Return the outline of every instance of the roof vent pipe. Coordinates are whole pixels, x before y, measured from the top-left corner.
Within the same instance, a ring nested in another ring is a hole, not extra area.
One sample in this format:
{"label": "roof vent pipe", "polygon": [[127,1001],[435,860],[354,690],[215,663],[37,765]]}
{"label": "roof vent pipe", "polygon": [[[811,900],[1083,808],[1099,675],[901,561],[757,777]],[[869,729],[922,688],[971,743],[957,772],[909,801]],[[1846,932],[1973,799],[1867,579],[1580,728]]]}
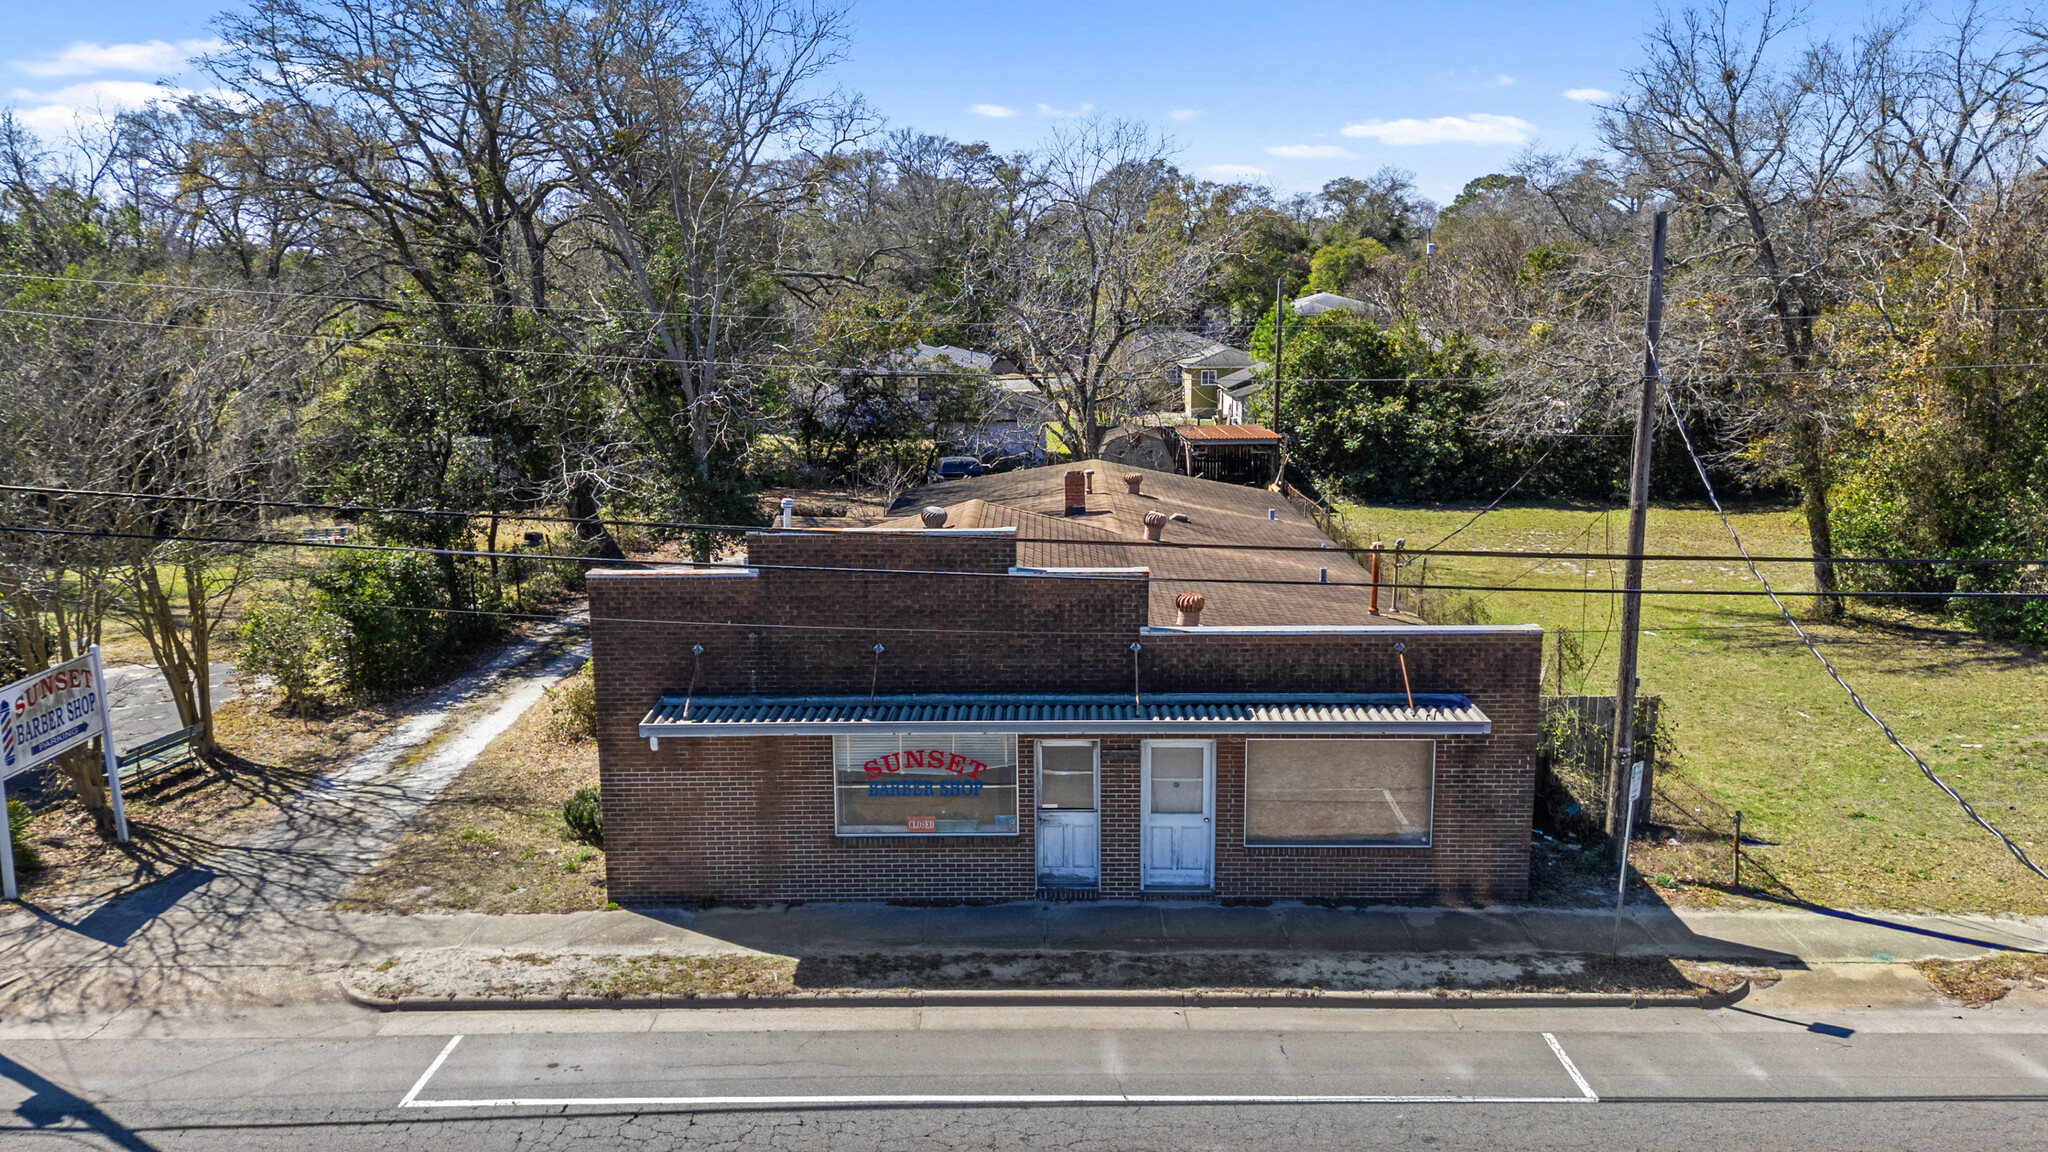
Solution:
{"label": "roof vent pipe", "polygon": [[1087,494],[1095,494],[1094,481],[1096,473],[1095,469],[1083,469],[1085,480],[1085,490]]}
{"label": "roof vent pipe", "polygon": [[1268,517],[1269,521],[1277,521],[1277,509],[1273,508],[1268,508]]}
{"label": "roof vent pipe", "polygon": [[1176,624],[1182,627],[1194,627],[1200,625],[1200,616],[1206,605],[1205,595],[1198,593],[1183,593],[1176,596],[1175,603],[1178,614]]}
{"label": "roof vent pipe", "polygon": [[793,525],[793,516],[795,501],[792,497],[783,497],[780,502],[781,514],[781,527],[785,530],[791,529]]}
{"label": "roof vent pipe", "polygon": [[1155,508],[1147,512],[1143,519],[1145,539],[1152,542],[1158,542],[1162,540],[1163,528],[1170,518],[1167,514]]}
{"label": "roof vent pipe", "polygon": [[1142,473],[1136,472],[1124,473],[1122,478],[1127,487],[1128,494],[1135,496],[1142,495],[1141,491],[1143,478]]}
{"label": "roof vent pipe", "polygon": [[941,529],[946,526],[948,518],[948,511],[944,506],[930,505],[921,510],[920,518],[925,529]]}
{"label": "roof vent pipe", "polygon": [[1081,471],[1069,469],[1064,474],[1064,515],[1075,516],[1084,514],[1086,510],[1086,503],[1085,499],[1087,479]]}

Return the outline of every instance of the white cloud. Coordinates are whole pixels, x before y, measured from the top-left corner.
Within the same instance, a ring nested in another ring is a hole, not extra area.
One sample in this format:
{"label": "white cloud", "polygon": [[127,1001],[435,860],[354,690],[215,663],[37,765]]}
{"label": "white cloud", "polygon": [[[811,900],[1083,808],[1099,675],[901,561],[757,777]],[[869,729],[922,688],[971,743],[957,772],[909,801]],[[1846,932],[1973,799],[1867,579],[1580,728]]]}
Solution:
{"label": "white cloud", "polygon": [[39,59],[10,61],[11,66],[30,75],[48,77],[89,75],[109,71],[164,74],[180,71],[191,57],[221,48],[223,43],[216,39],[185,39],[174,43],[156,39],[143,43],[102,44],[82,41],[73,43],[57,54]]}
{"label": "white cloud", "polygon": [[1168,117],[1177,121],[1185,121],[1195,119],[1202,114],[1199,110],[1189,109],[1177,109],[1167,112]]}
{"label": "white cloud", "polygon": [[19,88],[9,91],[9,97],[21,104],[18,115],[22,123],[40,136],[53,139],[72,129],[79,120],[139,107],[155,100],[174,99],[191,94],[188,90],[131,80],[100,80],[71,85],[54,91],[40,92]]}
{"label": "white cloud", "polygon": [[1563,91],[1562,95],[1566,98],[1578,102],[1592,103],[1613,100],[1613,93],[1597,88],[1577,88]]}
{"label": "white cloud", "polygon": [[1341,145],[1300,145],[1269,146],[1264,150],[1274,156],[1296,159],[1332,159],[1355,158],[1355,154]]}
{"label": "white cloud", "polygon": [[1502,86],[1511,86],[1517,82],[1515,77],[1505,74],[1499,74],[1496,78],[1497,85]]}
{"label": "white cloud", "polygon": [[1004,118],[1013,116],[1017,114],[1015,109],[1002,105],[986,103],[980,103],[969,106],[968,111],[976,115],[993,118]]}
{"label": "white cloud", "polygon": [[1369,121],[1345,126],[1340,132],[1347,137],[1376,139],[1386,145],[1401,146],[1455,143],[1482,145],[1518,145],[1528,142],[1535,126],[1516,117],[1485,114],[1473,114],[1467,117],[1447,116],[1425,120],[1407,119],[1388,121]]}
{"label": "white cloud", "polygon": [[1218,164],[1208,166],[1204,170],[1207,174],[1228,179],[1251,179],[1270,175],[1266,170],[1255,166],[1239,164]]}
{"label": "white cloud", "polygon": [[1038,103],[1036,107],[1039,114],[1043,116],[1058,118],[1073,118],[1089,116],[1094,110],[1092,103],[1082,103],[1075,109],[1070,110],[1057,108],[1044,103]]}

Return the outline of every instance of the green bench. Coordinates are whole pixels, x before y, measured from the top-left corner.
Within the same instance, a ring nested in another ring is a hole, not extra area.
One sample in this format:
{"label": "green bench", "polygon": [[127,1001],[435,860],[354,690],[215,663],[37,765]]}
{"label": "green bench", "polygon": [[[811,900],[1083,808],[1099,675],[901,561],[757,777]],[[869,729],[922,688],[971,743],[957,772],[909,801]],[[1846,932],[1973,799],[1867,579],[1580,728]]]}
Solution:
{"label": "green bench", "polygon": [[118,776],[124,786],[193,761],[197,758],[192,746],[203,730],[203,725],[194,725],[143,744],[118,757]]}

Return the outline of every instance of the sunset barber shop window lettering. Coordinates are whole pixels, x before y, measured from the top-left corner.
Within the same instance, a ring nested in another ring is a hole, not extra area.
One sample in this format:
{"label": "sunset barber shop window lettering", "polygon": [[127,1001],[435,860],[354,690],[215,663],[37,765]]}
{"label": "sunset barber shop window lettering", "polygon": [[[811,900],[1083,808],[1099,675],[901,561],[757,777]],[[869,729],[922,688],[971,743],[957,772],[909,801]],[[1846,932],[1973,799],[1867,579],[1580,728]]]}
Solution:
{"label": "sunset barber shop window lettering", "polygon": [[838,836],[873,836],[1018,835],[1017,741],[1013,735],[867,735],[834,737],[834,770]]}
{"label": "sunset barber shop window lettering", "polygon": [[1254,740],[1246,741],[1245,846],[1250,847],[1426,847],[1431,844],[1435,743],[1421,740]]}

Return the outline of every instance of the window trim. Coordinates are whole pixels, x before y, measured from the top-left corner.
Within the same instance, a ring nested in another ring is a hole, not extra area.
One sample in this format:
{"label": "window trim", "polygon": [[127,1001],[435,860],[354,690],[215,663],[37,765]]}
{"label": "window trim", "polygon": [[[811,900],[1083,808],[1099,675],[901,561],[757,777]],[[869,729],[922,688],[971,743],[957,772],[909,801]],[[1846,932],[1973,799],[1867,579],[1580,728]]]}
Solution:
{"label": "window trim", "polygon": [[[872,830],[846,831],[841,808],[841,797],[842,785],[839,779],[839,742],[861,736],[884,736],[884,732],[837,735],[832,736],[832,750],[828,772],[833,801],[833,834],[835,839],[874,839],[878,838],[916,840],[974,838],[1017,838],[1022,837],[1021,764],[1014,764],[1018,757],[1018,736],[1011,733],[948,733],[948,739],[966,736],[984,736],[1008,740],[1012,760],[1020,779],[1009,785],[1013,798],[1012,826],[1009,831],[923,832]],[[907,738],[929,734],[896,732],[899,743]]]}
{"label": "window trim", "polygon": [[[1368,738],[1331,736],[1284,741],[1266,738],[1249,737],[1244,740],[1244,772],[1241,838],[1242,847],[1248,850],[1270,849],[1408,850],[1428,850],[1434,848],[1435,791],[1437,782],[1438,740],[1406,737]],[[1429,783],[1428,816],[1422,841],[1397,841],[1356,839],[1334,840],[1297,840],[1255,839],[1250,832],[1252,797],[1252,745],[1256,743],[1299,743],[1309,741],[1356,743],[1388,743],[1395,742],[1424,743],[1429,746]]]}
{"label": "window trim", "polygon": [[[1092,812],[1100,815],[1102,808],[1102,749],[1100,739],[1048,738],[1034,740],[1034,813],[1055,812]],[[1089,809],[1049,807],[1042,802],[1044,769],[1042,749],[1049,746],[1087,746],[1093,751],[1093,806]]]}

